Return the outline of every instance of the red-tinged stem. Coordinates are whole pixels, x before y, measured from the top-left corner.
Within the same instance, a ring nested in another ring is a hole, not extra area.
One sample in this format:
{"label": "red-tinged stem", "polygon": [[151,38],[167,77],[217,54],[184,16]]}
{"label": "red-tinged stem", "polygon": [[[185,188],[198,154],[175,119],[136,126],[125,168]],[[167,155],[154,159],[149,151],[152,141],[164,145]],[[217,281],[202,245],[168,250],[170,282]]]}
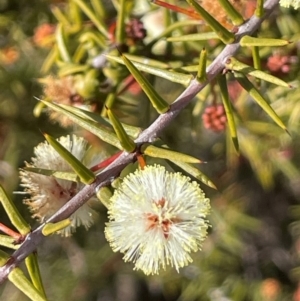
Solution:
{"label": "red-tinged stem", "polygon": [[94,172],[98,170],[106,167],[116,160],[122,153],[124,151],[121,151],[108,158],[96,165],[91,168],[91,172],[92,171]]}
{"label": "red-tinged stem", "polygon": [[163,7],[164,7],[170,10],[180,13],[184,14],[194,19],[199,20],[201,19],[201,16],[196,12],[189,9],[185,9],[175,5],[173,5],[169,3],[159,0],[153,0],[152,2],[157,5]]}
{"label": "red-tinged stem", "polygon": [[136,82],[135,78],[131,75],[130,75],[126,78],[129,79],[128,83],[126,83],[126,84],[117,94],[118,96],[122,94],[122,93],[126,91]]}
{"label": "red-tinged stem", "polygon": [[10,236],[16,240],[17,241],[21,239],[22,237],[23,236],[19,233],[18,233],[4,225],[5,224],[0,223],[0,231],[1,231],[6,234]]}

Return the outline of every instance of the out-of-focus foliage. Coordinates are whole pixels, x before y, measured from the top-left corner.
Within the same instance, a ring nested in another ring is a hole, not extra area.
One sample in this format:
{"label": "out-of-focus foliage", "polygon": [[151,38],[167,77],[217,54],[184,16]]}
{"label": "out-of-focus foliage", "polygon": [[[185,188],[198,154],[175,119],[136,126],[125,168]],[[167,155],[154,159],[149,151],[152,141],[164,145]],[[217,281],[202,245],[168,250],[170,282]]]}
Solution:
{"label": "out-of-focus foliage", "polygon": [[[202,251],[193,255],[193,263],[176,274],[171,268],[157,276],[147,276],[132,270],[133,264],[123,262],[120,254],[112,252],[102,233],[107,219],[106,209],[100,204],[96,204],[99,214],[97,222],[88,232],[81,228],[70,238],[48,237],[38,250],[38,257],[45,290],[49,300],[91,301],[96,300],[180,300],[184,301],[203,300],[219,301],[224,300],[300,300],[300,278],[299,265],[300,243],[299,223],[300,189],[299,151],[300,77],[299,11],[278,8],[257,33],[258,37],[286,39],[293,42],[285,47],[258,47],[261,69],[288,82],[294,89],[276,86],[259,79],[249,79],[286,126],[289,134],[276,125],[261,107],[242,89],[231,72],[226,75],[228,92],[239,145],[239,155],[232,141],[232,134],[228,128],[219,85],[214,82],[205,88],[163,133],[161,138],[171,149],[188,154],[207,162],[196,166],[216,184],[218,192],[201,185],[211,200],[212,212],[210,219],[211,229]],[[151,4],[146,1],[125,1],[123,20],[120,15],[120,1],[49,1],[7,1],[0,2],[0,182],[9,193],[22,190],[18,185],[18,170],[32,155],[33,148],[44,139],[40,131],[59,137],[62,133],[73,131],[85,136],[94,147],[113,153],[114,148],[102,142],[92,134],[38,103],[36,97],[69,105],[107,116],[106,107],[114,110],[121,122],[146,128],[158,115],[125,66],[117,62],[118,49],[134,61],[163,71],[161,78],[147,66],[143,74],[163,99],[171,104],[184,88],[184,84],[176,80],[182,73],[187,85],[192,75],[196,76],[198,70],[199,52],[206,47],[208,64],[223,50],[224,44],[215,37],[209,40],[195,37],[182,41],[180,37],[212,31],[209,27],[199,21]],[[0,300],[29,300],[7,281],[0,289]],[[235,57],[245,64],[253,66],[252,49],[244,46]],[[13,199],[23,216],[35,229],[36,225],[22,203],[23,195],[15,195]],[[241,12],[245,20],[253,14],[255,1],[241,1]],[[202,1],[205,8],[213,14],[218,10],[211,1]],[[0,223],[10,225],[4,211],[0,209]],[[177,71],[172,80],[166,80],[169,71]],[[163,163],[177,171],[179,167],[172,163]],[[179,37],[179,41],[174,42],[167,37]],[[233,24],[220,20],[228,28]]]}

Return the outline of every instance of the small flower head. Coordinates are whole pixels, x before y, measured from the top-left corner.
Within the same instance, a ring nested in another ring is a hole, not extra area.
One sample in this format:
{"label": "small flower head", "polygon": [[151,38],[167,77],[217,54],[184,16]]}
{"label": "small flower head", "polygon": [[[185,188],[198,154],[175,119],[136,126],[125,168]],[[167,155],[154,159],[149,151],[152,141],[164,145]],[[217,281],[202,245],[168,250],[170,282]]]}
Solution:
{"label": "small flower head", "polygon": [[[25,202],[33,213],[33,218],[37,218],[41,222],[45,221],[73,197],[83,186],[78,183],[56,178],[52,176],[47,176],[30,172],[25,170],[21,170],[20,175],[22,186],[25,187],[25,191],[30,194],[30,198],[25,200]],[[61,171],[73,171],[68,163],[46,142],[39,144],[34,150],[35,156],[30,164],[26,162],[26,167],[31,167]],[[70,217],[71,225],[60,231],[63,236],[69,236],[78,226],[83,225],[87,228],[92,225],[96,212],[87,204],[85,204]],[[80,161],[85,161],[86,148],[87,144],[84,139],[73,135],[59,138],[58,141]],[[91,166],[95,162],[84,162],[87,166]]]}
{"label": "small flower head", "polygon": [[288,8],[291,6],[292,7],[295,9],[296,9],[300,8],[300,0],[280,0],[280,6]]}
{"label": "small flower head", "polygon": [[144,170],[139,170],[125,178],[120,187],[115,191],[109,206],[109,221],[106,226],[105,234],[114,251],[124,252],[124,261],[133,261],[136,269],[141,269],[146,275],[153,274],[158,274],[161,268],[165,269],[168,264],[177,269],[185,266],[192,261],[190,252],[195,252],[200,249],[201,245],[207,234],[208,223],[205,218],[210,208],[209,201],[196,182],[191,182],[189,178],[179,173],[167,172],[163,166],[146,166]]}
{"label": "small flower head", "polygon": [[[40,83],[44,84],[44,96],[45,98],[58,104],[62,104],[87,109],[91,109],[91,107],[86,105],[83,97],[79,95],[75,87],[75,81],[74,77],[70,76],[59,78],[52,76],[48,76],[48,77],[40,79]],[[49,114],[49,118],[54,121],[60,123],[61,126],[66,127],[74,124],[69,118],[62,114],[56,111],[50,110],[52,109],[47,109]]]}

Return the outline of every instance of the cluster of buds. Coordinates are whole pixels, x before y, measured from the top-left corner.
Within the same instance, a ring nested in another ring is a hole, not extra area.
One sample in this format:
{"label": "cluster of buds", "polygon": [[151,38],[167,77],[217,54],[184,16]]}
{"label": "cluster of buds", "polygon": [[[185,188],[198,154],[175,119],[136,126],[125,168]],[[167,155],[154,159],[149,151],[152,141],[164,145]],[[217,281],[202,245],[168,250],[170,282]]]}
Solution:
{"label": "cluster of buds", "polygon": [[35,45],[42,48],[46,48],[51,47],[51,46],[53,43],[53,38],[56,28],[56,26],[52,24],[46,23],[42,24],[35,28],[34,32],[33,41]]}
{"label": "cluster of buds", "polygon": [[146,36],[147,33],[143,23],[138,19],[137,18],[133,18],[127,23],[125,29],[127,41],[127,45],[130,46],[136,45],[137,44],[142,41]]}
{"label": "cluster of buds", "polygon": [[[131,18],[125,27],[126,37],[126,45],[129,46],[133,46],[143,41],[147,34],[147,32],[144,26],[143,22],[136,18]],[[115,38],[116,22],[113,22],[109,28],[110,38],[112,42],[115,42]]]}
{"label": "cluster of buds", "polygon": [[223,105],[221,104],[216,104],[218,105],[213,105],[206,107],[202,116],[203,124],[206,129],[209,129],[216,132],[220,132],[224,130],[226,128],[226,124],[227,120],[225,110]]}
{"label": "cluster of buds", "polygon": [[274,74],[283,73],[283,74],[287,74],[290,72],[291,68],[291,63],[293,63],[293,60],[291,56],[278,54],[274,54],[268,58],[267,64],[267,68]]}

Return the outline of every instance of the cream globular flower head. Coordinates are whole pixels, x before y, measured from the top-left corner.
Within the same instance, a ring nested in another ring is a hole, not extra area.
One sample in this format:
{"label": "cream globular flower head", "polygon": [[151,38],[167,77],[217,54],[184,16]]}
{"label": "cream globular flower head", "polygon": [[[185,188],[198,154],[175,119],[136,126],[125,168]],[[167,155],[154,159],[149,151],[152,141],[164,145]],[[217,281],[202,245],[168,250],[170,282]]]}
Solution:
{"label": "cream globular flower head", "polygon": [[[30,194],[30,198],[24,201],[30,208],[33,213],[33,218],[37,218],[42,223],[51,216],[66,203],[82,188],[82,184],[53,177],[30,172],[25,170],[21,170],[20,175],[22,186],[25,187],[25,191]],[[69,164],[56,152],[48,142],[42,142],[34,150],[35,157],[32,159],[32,163],[26,163],[26,167],[31,167],[61,171],[71,172],[73,171]],[[71,224],[59,232],[64,236],[70,236],[78,226],[83,225],[88,229],[93,223],[96,213],[88,204],[85,204],[70,216]],[[87,142],[82,137],[68,136],[57,139],[60,143],[78,159],[84,161],[86,153]],[[95,162],[84,162],[87,166],[91,166]]]}
{"label": "cream globular flower head", "polygon": [[111,199],[108,212],[110,221],[106,224],[105,234],[113,250],[124,253],[124,260],[135,262],[135,269],[141,269],[146,275],[153,274],[158,274],[160,269],[165,269],[168,264],[178,269],[187,265],[192,261],[190,253],[201,249],[202,242],[207,235],[208,223],[205,218],[210,210],[209,200],[196,182],[191,182],[189,178],[179,173],[168,172],[163,166],[145,166],[144,170],[139,170],[125,177],[122,183]]}
{"label": "cream globular flower head", "polygon": [[280,2],[279,2],[282,7],[286,7],[287,8],[291,6],[292,7],[295,9],[296,9],[300,8],[300,0],[280,0]]}

